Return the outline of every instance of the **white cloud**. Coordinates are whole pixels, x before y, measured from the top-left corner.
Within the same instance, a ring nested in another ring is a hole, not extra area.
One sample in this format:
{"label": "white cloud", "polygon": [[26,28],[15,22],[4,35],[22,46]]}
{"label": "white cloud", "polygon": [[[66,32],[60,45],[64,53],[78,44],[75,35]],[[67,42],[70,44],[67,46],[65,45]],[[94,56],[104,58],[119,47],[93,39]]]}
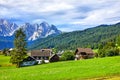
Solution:
{"label": "white cloud", "polygon": [[[78,21],[74,21],[70,23],[77,24],[83,24],[83,25],[87,24],[92,25],[105,24],[109,24],[116,23],[120,21],[120,9],[119,8],[120,2],[117,3],[116,1],[116,4],[112,4],[112,6],[110,2],[109,6],[107,3],[107,6],[100,7],[97,9],[95,9],[91,11],[88,13],[86,18]],[[117,19],[112,19],[115,18]]]}
{"label": "white cloud", "polygon": [[[28,21],[34,23],[38,22],[42,22],[42,20],[44,20],[50,23],[52,23],[56,25],[68,24],[69,25],[71,24],[88,25],[92,26],[91,25],[95,26],[101,24],[108,24],[115,23],[120,21],[120,10],[119,6],[120,4],[120,0],[0,0],[0,18],[5,18],[9,19],[10,18],[17,18],[22,20],[20,21]],[[69,26],[64,29],[65,30],[69,29],[70,30],[74,28]],[[76,30],[82,28],[77,26],[76,29]],[[86,28],[85,25],[84,27]]]}

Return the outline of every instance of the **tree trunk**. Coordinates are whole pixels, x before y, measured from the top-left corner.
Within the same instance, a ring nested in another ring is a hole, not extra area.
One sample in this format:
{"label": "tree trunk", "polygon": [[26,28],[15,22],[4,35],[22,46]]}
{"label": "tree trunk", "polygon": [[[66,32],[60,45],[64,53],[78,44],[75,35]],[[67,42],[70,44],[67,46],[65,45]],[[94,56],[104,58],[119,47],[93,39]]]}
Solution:
{"label": "tree trunk", "polygon": [[16,66],[18,68],[20,68],[20,62],[18,62]]}

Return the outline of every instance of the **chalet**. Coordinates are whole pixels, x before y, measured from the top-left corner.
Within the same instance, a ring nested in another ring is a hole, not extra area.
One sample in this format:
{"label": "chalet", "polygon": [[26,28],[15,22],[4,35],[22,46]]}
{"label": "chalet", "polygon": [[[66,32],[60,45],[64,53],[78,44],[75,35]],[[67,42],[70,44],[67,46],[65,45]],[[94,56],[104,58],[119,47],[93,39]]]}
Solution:
{"label": "chalet", "polygon": [[83,59],[92,58],[94,57],[94,54],[91,48],[77,48],[75,52],[75,60]]}
{"label": "chalet", "polygon": [[29,56],[33,57],[33,58],[39,62],[39,65],[43,59],[44,60],[46,64],[47,63],[49,62],[49,58],[52,54],[52,50],[50,49],[42,49],[40,50],[32,50],[29,54]]}
{"label": "chalet", "polygon": [[51,62],[55,62],[59,61],[59,56],[56,54],[52,54],[52,55],[49,60]]}

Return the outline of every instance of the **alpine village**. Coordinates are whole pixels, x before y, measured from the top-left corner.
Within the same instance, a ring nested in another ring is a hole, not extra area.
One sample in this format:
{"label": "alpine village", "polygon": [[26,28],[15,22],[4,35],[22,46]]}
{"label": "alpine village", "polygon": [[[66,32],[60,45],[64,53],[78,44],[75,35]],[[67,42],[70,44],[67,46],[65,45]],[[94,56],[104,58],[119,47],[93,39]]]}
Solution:
{"label": "alpine village", "polygon": [[[89,0],[86,2],[83,0],[79,0],[76,2],[73,0],[68,0],[63,1],[55,0],[57,1],[50,0],[54,3],[51,6],[49,1],[37,0],[31,0],[27,2],[18,1],[18,4],[13,0],[8,1],[0,0],[0,57],[0,80],[120,80],[120,20],[118,20],[120,16],[113,16],[113,14],[118,15],[114,13],[117,9],[115,5],[113,7],[109,6],[110,4],[105,1],[110,2],[110,0],[105,0],[97,1],[93,0]],[[7,18],[9,13],[11,17],[13,13],[15,17],[15,13],[17,13],[15,18]],[[104,14],[101,13],[99,8],[106,9]],[[32,12],[32,11],[36,10],[37,6],[42,8],[37,9],[36,13]],[[34,7],[29,8],[30,6],[26,3],[30,3]],[[112,0],[111,5],[117,0]],[[102,2],[105,7],[100,7]],[[94,3],[93,1],[95,1],[94,7],[90,4]],[[8,9],[6,16],[4,11]],[[99,11],[96,15],[95,12],[91,12],[93,11]],[[11,7],[10,3],[15,3]],[[120,4],[120,1],[118,0],[118,5]],[[32,19],[36,19],[32,23]],[[108,14],[111,9],[110,15]],[[101,19],[99,16],[102,14]],[[27,12],[23,11],[27,9]],[[40,3],[46,3],[46,7],[45,4]],[[85,3],[90,3],[86,5]],[[79,17],[79,22],[77,22]],[[17,11],[19,12],[19,14],[16,12]],[[78,5],[85,5],[81,6]],[[92,14],[92,16],[89,15]]]}

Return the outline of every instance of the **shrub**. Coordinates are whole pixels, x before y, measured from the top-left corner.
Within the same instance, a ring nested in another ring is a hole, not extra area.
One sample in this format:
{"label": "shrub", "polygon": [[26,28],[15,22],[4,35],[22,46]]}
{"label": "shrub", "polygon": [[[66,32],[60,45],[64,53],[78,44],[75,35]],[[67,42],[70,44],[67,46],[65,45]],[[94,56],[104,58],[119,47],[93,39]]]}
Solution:
{"label": "shrub", "polygon": [[109,49],[99,49],[97,55],[99,57],[114,56],[120,55],[119,54],[120,52],[118,48],[111,48]]}
{"label": "shrub", "polygon": [[60,59],[61,60],[63,61],[68,60],[74,60],[75,56],[74,58],[74,53],[70,51],[65,51],[62,55]]}
{"label": "shrub", "polygon": [[99,49],[97,55],[98,53],[98,57],[105,57],[105,49]]}

